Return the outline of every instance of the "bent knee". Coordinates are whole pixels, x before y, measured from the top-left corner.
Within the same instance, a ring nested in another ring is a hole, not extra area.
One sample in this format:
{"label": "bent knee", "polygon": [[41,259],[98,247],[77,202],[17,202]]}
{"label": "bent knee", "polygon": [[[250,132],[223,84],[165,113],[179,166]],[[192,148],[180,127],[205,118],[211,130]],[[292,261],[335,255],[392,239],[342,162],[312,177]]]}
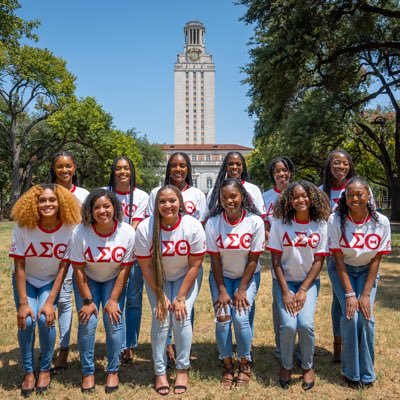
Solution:
{"label": "bent knee", "polygon": [[219,315],[216,319],[217,322],[220,323],[225,323],[230,321],[231,320],[231,316],[229,315]]}

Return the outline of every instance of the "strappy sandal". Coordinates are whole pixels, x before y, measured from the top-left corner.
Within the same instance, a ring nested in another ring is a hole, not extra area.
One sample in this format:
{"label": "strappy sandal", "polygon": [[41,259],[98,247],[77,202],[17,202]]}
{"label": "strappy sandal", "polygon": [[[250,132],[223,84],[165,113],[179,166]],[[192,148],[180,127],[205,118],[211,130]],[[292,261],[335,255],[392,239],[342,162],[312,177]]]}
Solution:
{"label": "strappy sandal", "polygon": [[223,377],[222,375],[221,381],[220,381],[223,388],[228,390],[232,388],[234,381],[234,368],[233,363],[231,358],[225,360],[223,360],[224,366]]}
{"label": "strappy sandal", "polygon": [[159,394],[163,396],[164,396],[168,395],[170,391],[170,387],[166,385],[159,386],[157,389],[156,384],[157,376],[154,376],[154,390]]}
{"label": "strappy sandal", "polygon": [[[67,368],[68,356],[69,352],[69,348],[60,348],[59,351],[59,353],[55,362],[55,366],[50,369],[50,373],[53,375],[58,375],[63,373]],[[64,353],[65,355],[65,365],[57,364],[61,362],[59,361],[61,353]]]}
{"label": "strappy sandal", "polygon": [[250,381],[251,375],[251,366],[250,362],[246,360],[245,364],[241,362],[239,365],[239,372],[237,377],[235,386],[236,388],[240,388],[248,386]]}

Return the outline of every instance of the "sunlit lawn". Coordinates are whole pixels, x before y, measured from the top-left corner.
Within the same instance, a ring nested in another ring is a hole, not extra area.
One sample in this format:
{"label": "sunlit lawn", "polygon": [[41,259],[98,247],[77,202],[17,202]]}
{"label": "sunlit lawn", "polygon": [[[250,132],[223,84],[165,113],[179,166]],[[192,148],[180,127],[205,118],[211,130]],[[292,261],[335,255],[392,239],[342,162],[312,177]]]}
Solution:
{"label": "sunlit lawn", "polygon": [[[278,387],[277,377],[279,366],[273,356],[274,340],[271,311],[271,277],[267,268],[268,260],[264,256],[263,261],[262,283],[257,298],[256,327],[254,343],[256,360],[252,382],[249,388],[227,392],[222,390],[218,383],[222,372],[215,342],[214,325],[207,278],[209,267],[208,260],[205,264],[205,271],[202,289],[196,304],[196,313],[193,352],[193,356],[197,357],[192,366],[189,392],[180,398],[203,399],[223,398],[246,399],[400,399],[400,379],[399,375],[400,361],[400,295],[399,256],[383,260],[380,280],[375,311],[377,323],[376,346],[376,369],[378,377],[375,386],[367,391],[355,391],[344,386],[339,368],[331,363],[332,338],[330,319],[331,288],[326,273],[322,273],[320,294],[318,301],[315,324],[316,328],[316,341],[315,364],[317,379],[315,388],[308,393],[302,392],[300,379],[286,392]],[[19,352],[16,335],[16,314],[11,292],[10,275],[10,260],[7,255],[12,227],[12,223],[0,223],[0,310],[2,317],[0,323],[0,399],[20,398],[19,387],[22,380],[22,373],[19,364]],[[100,322],[98,329],[96,355],[96,393],[89,397],[96,399],[130,399],[161,398],[152,388],[153,371],[149,339],[150,315],[147,296],[144,300],[142,327],[140,339],[141,343],[133,366],[121,368],[120,375],[121,382],[119,391],[111,395],[104,395],[105,374],[104,369],[106,364],[104,340],[104,330]],[[90,398],[79,393],[81,378],[79,357],[76,344],[76,316],[74,315],[70,361],[68,369],[64,374],[54,378],[49,392],[44,398],[51,399],[71,399]],[[296,367],[294,377],[299,379],[301,371]],[[400,240],[399,234],[394,241]],[[177,397],[171,393],[169,397]]]}

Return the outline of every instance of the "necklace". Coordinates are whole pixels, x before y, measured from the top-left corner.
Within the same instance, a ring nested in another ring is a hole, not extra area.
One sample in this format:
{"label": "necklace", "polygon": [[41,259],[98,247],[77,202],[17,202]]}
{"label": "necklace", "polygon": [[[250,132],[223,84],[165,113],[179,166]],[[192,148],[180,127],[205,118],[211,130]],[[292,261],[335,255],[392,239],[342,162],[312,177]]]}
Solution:
{"label": "necklace", "polygon": [[367,210],[366,216],[361,224],[359,224],[355,223],[351,215],[351,212],[349,212],[349,215],[348,213],[349,218],[354,225],[364,225],[367,220],[369,216],[369,212]]}
{"label": "necklace", "polygon": [[165,228],[167,229],[171,229],[178,221],[178,218],[176,221],[171,224],[166,224],[161,221],[161,225]]}

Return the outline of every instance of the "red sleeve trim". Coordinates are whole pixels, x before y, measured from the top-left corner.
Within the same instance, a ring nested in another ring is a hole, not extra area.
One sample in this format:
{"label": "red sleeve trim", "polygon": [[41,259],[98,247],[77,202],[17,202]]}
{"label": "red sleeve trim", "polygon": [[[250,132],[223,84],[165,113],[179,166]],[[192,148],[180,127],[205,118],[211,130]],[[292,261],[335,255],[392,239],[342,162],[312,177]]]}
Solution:
{"label": "red sleeve trim", "polygon": [[386,254],[386,255],[391,253],[391,251],[390,250],[386,250],[384,251],[380,251],[376,254]]}
{"label": "red sleeve trim", "polygon": [[14,254],[9,254],[9,257],[20,259],[25,259],[25,256]]}
{"label": "red sleeve trim", "polygon": [[220,254],[220,252],[216,251],[217,252],[207,250],[207,254],[212,254],[210,255],[216,254]]}
{"label": "red sleeve trim", "polygon": [[204,256],[206,253],[206,251],[199,253],[189,253],[189,256]]}
{"label": "red sleeve trim", "polygon": [[315,253],[316,256],[328,256],[331,254],[328,252],[323,252],[319,253]]}
{"label": "red sleeve trim", "polygon": [[70,259],[71,264],[74,265],[79,265],[77,266],[85,265],[85,262],[81,262],[71,261]]}
{"label": "red sleeve trim", "polygon": [[133,218],[132,221],[139,221],[140,222],[144,220],[144,218]]}
{"label": "red sleeve trim", "polygon": [[263,254],[263,251],[259,251],[255,252],[251,251],[248,253],[251,254],[259,255]]}
{"label": "red sleeve trim", "polygon": [[271,252],[279,254],[283,254],[283,251],[269,247],[266,247],[266,250]]}
{"label": "red sleeve trim", "polygon": [[134,256],[138,259],[142,259],[151,258],[152,256],[153,255],[144,256],[140,256],[136,255]]}
{"label": "red sleeve trim", "polygon": [[64,259],[64,258],[60,261],[63,262],[69,262],[71,261],[67,258]]}
{"label": "red sleeve trim", "polygon": [[337,248],[331,248],[329,249],[331,253],[337,252],[341,252],[342,254],[342,250]]}
{"label": "red sleeve trim", "polygon": [[265,220],[267,216],[266,212],[265,214],[262,214],[261,217],[264,221]]}
{"label": "red sleeve trim", "polygon": [[133,266],[134,262],[135,261],[130,261],[132,262],[121,263],[121,266]]}

